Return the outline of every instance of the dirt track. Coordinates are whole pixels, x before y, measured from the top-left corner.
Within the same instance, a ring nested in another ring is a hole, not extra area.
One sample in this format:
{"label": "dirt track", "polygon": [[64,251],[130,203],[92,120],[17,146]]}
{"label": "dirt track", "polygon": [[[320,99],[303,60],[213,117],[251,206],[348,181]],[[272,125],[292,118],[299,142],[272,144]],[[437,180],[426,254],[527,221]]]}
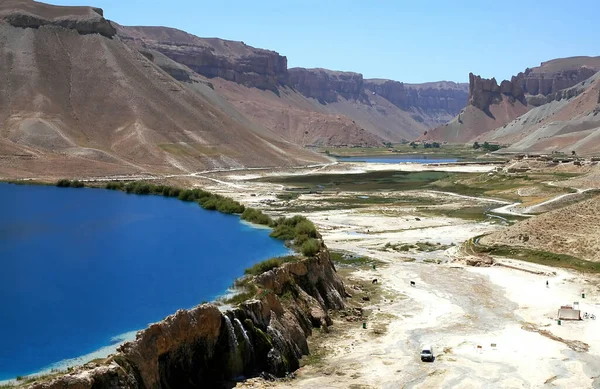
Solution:
{"label": "dirt track", "polygon": [[[383,299],[381,303],[365,302],[363,308],[371,311],[365,331],[359,323],[338,322],[331,334],[318,337],[321,347],[328,351],[320,364],[310,364],[298,371],[296,379],[279,383],[252,380],[237,386],[243,388],[279,387],[284,388],[451,388],[600,387],[597,371],[600,371],[600,321],[565,322],[558,327],[555,317],[559,306],[580,300],[582,310],[594,313],[600,318],[598,278],[585,279],[573,273],[511,260],[502,260],[507,267],[475,268],[462,265],[463,256],[457,246],[472,236],[505,228],[489,221],[472,221],[436,216],[424,217],[413,207],[391,206],[372,206],[367,209],[333,210],[317,210],[308,206],[305,214],[318,225],[329,248],[369,256],[387,264],[374,269],[363,267],[350,275],[351,279],[378,280],[381,285]],[[262,183],[255,185],[236,177],[236,188],[220,185],[215,188],[257,207],[274,199],[281,186]],[[384,248],[386,243],[411,244],[425,241],[434,246],[438,244],[446,250],[428,252],[414,249],[404,252]],[[422,363],[419,358],[420,346],[425,343],[434,346],[435,363]],[[440,202],[454,201],[460,206],[478,204],[477,199],[438,194]],[[318,199],[322,194],[300,197],[299,202]],[[587,292],[586,300],[579,298],[582,291]]]}

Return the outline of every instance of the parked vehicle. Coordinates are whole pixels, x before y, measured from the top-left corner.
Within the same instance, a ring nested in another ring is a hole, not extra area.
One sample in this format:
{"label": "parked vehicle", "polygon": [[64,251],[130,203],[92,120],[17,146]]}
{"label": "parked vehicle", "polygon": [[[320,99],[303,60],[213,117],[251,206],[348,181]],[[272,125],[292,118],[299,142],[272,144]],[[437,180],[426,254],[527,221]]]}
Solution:
{"label": "parked vehicle", "polygon": [[420,355],[421,357],[421,361],[427,361],[432,362],[434,361],[434,357],[432,349],[432,347],[428,345],[423,347]]}

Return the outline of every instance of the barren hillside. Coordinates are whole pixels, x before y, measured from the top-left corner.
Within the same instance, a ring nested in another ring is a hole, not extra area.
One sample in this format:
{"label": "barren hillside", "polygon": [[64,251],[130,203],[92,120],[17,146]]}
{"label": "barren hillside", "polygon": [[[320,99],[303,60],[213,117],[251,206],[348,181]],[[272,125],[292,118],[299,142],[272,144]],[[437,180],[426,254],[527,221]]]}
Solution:
{"label": "barren hillside", "polygon": [[[595,121],[584,117],[596,114],[598,101],[594,79],[596,72],[600,70],[600,57],[571,57],[544,62],[538,67],[530,69],[498,84],[495,79],[483,79],[476,75],[470,74],[469,104],[454,120],[429,132],[425,139],[462,143],[476,141],[492,141],[505,144],[514,144],[512,150],[526,151],[549,151],[573,148],[585,151],[597,148],[592,138],[582,144],[577,143],[585,138],[596,125],[589,123]],[[581,132],[575,136],[565,135],[572,132]],[[546,129],[538,134],[537,130],[542,127]],[[566,127],[575,128],[575,130],[562,130]],[[588,131],[585,135],[580,131]]]}
{"label": "barren hillside", "polygon": [[[275,52],[249,46],[242,42],[227,41],[215,38],[201,38],[176,29],[160,27],[130,27],[118,26],[119,35],[134,47],[159,52],[217,84],[223,80],[235,83],[241,87],[228,86],[219,91],[234,105],[242,110],[255,122],[268,127],[288,140],[302,144],[336,144],[379,145],[383,141],[399,141],[403,139],[413,139],[428,130],[451,119],[467,104],[467,85],[448,82],[436,82],[424,84],[406,84],[389,80],[364,80],[362,74],[321,69],[287,68],[287,58]],[[288,106],[287,112],[281,113],[281,106]],[[317,123],[316,127],[306,124],[312,122]]]}
{"label": "barren hillside", "polygon": [[596,262],[600,261],[600,211],[600,196],[522,221],[506,229],[494,233],[481,239],[482,244],[501,244],[535,249],[574,256],[578,258]]}
{"label": "barren hillside", "polygon": [[229,167],[291,165],[324,161],[321,157],[301,149],[266,129],[248,125],[214,104],[199,91],[191,91],[152,63],[146,56],[128,46],[119,38],[110,22],[103,18],[101,10],[87,7],[59,7],[28,1],[12,1],[0,3],[0,72],[5,79],[0,88],[0,176],[64,175],[144,172],[180,172]]}
{"label": "barren hillside", "polygon": [[580,83],[573,87],[562,90],[553,101],[534,108],[522,116],[482,136],[479,140],[487,140],[512,145],[505,151],[512,151],[516,152],[529,151],[549,153],[555,151],[570,153],[574,151],[579,155],[596,154],[600,151],[600,98],[600,71],[587,80]]}

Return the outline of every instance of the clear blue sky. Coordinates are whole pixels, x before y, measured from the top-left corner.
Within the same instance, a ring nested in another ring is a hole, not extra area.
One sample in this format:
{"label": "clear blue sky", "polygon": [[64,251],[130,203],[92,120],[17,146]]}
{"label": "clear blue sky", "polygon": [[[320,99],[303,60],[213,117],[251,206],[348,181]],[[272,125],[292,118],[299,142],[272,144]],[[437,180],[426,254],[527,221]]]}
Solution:
{"label": "clear blue sky", "polygon": [[600,56],[600,30],[598,22],[598,0],[546,0],[542,2],[531,0],[429,0],[254,0],[238,1],[170,0],[46,0],[50,3],[64,5],[92,5],[104,8],[106,17],[124,25],[146,25],[175,27],[202,37],[215,37],[242,41],[252,46],[270,49],[287,56],[289,67],[315,67],[360,72],[367,78],[385,78],[408,82],[421,82],[443,80],[467,82],[469,71],[501,80],[548,59],[579,55]]}

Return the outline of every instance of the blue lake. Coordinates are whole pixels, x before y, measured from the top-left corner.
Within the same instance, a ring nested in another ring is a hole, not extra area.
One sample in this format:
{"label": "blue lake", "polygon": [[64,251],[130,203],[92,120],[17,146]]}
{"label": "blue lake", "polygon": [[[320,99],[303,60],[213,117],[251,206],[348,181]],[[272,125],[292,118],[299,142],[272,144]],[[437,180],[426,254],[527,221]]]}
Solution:
{"label": "blue lake", "polygon": [[401,163],[419,163],[423,164],[442,163],[453,163],[459,160],[456,158],[441,158],[432,156],[420,155],[394,155],[392,156],[377,156],[343,157],[339,157],[336,159],[340,162],[359,162],[382,163],[394,164]]}
{"label": "blue lake", "polygon": [[236,278],[243,274],[244,269],[263,259],[289,253],[282,242],[269,237],[269,230],[254,228],[239,221],[239,217],[203,210],[196,204],[158,196],[140,196],[99,189],[80,189],[0,184],[0,308],[2,315],[0,322],[0,381],[33,373],[61,361],[90,353],[114,342],[114,336],[142,328],[182,308],[189,308],[223,294]]}

